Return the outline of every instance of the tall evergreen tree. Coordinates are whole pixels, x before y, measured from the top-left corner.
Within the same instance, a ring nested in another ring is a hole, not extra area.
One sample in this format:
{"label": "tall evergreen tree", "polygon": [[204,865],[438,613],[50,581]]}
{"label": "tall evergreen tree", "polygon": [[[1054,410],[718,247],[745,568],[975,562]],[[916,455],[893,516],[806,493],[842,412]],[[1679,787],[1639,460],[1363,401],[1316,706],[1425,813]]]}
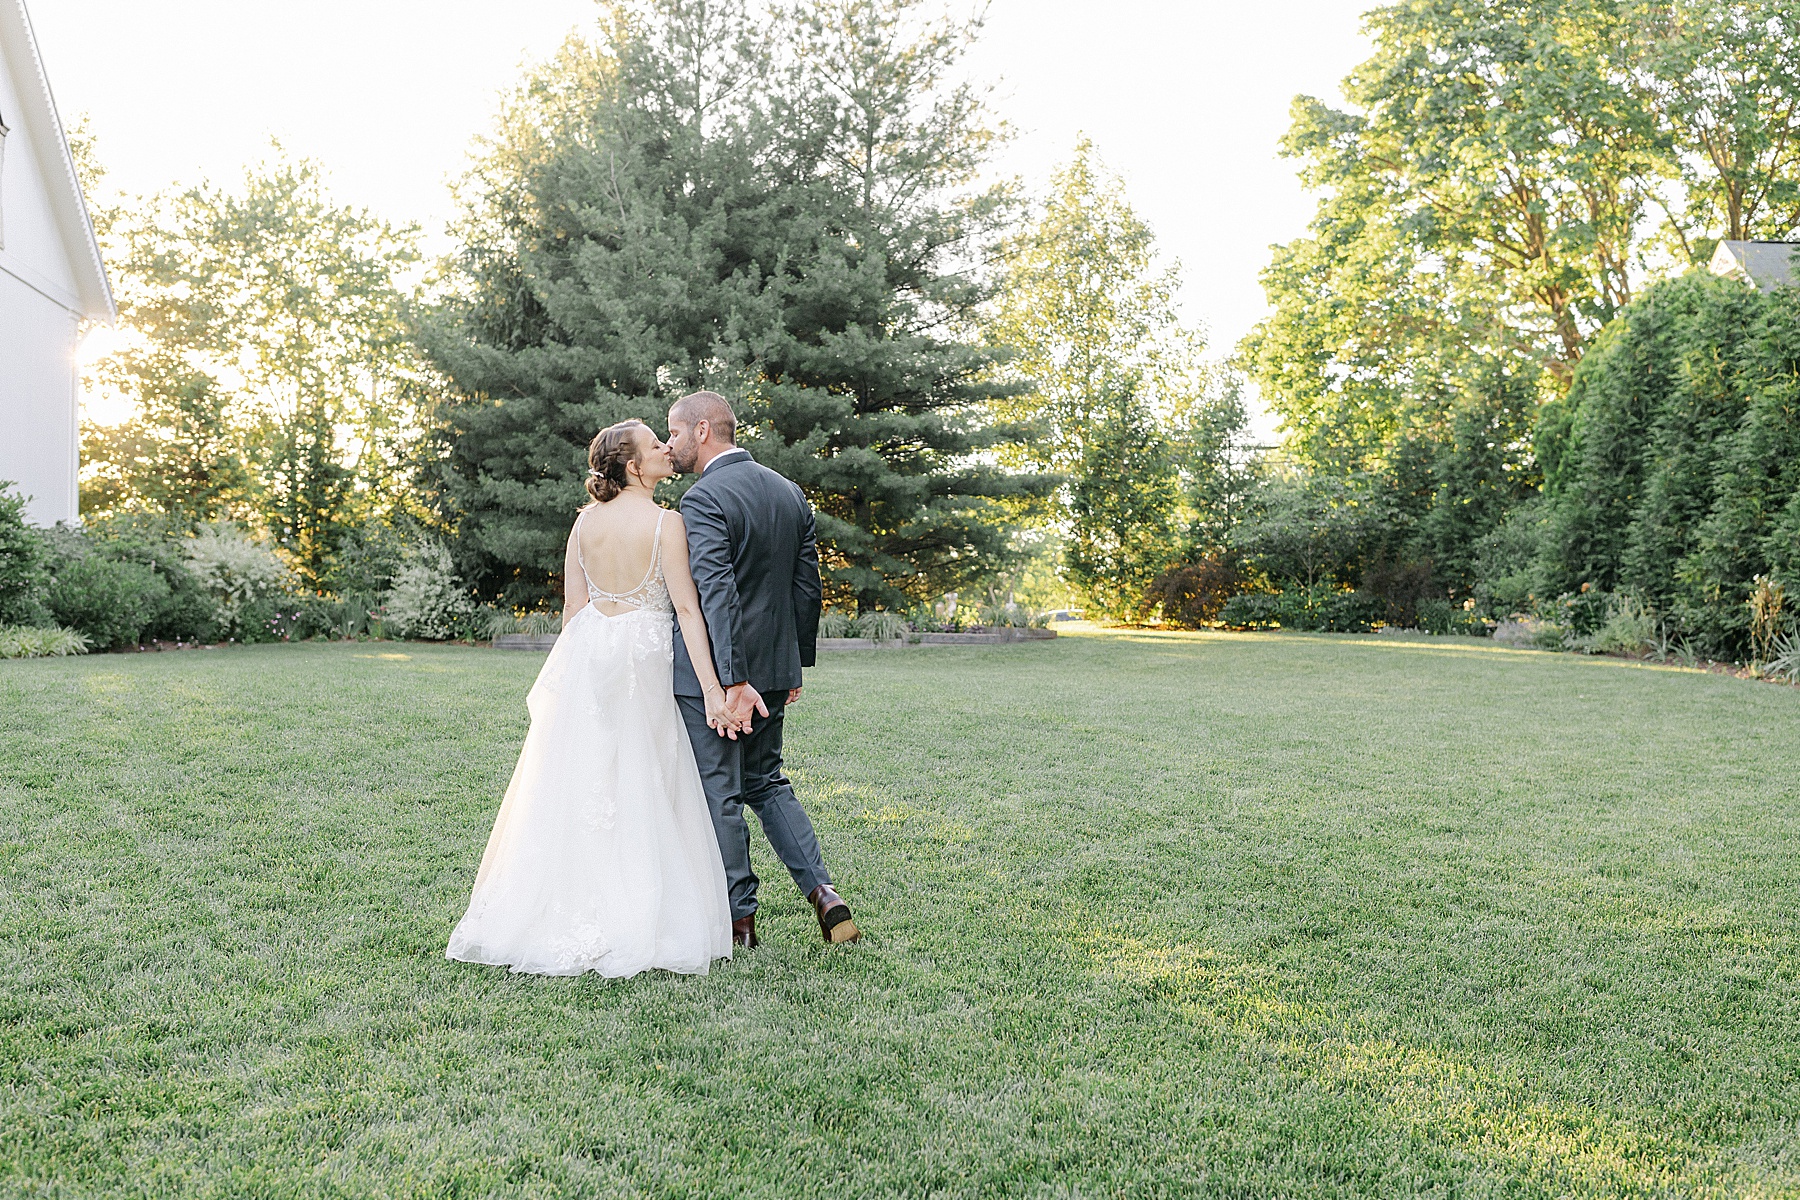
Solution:
{"label": "tall evergreen tree", "polygon": [[980,453],[1013,431],[983,422],[996,354],[973,345],[974,310],[985,294],[970,267],[999,197],[970,190],[986,144],[976,95],[949,75],[972,30],[918,20],[916,0],[852,0],[761,12],[735,0],[649,0],[610,7],[596,43],[572,41],[513,100],[472,179],[459,294],[433,344],[458,393],[443,409],[443,494],[472,578],[516,603],[532,603],[551,589],[593,430],[629,414],[659,424],[674,397],[706,385],[738,401],[745,447],[804,487],[817,507],[828,591],[863,608],[921,598],[979,577],[1007,543],[995,501],[1030,493],[1034,481],[985,464]]}
{"label": "tall evergreen tree", "polygon": [[1544,524],[1536,582],[1542,596],[1589,587],[1635,592],[1709,653],[1737,655],[1749,651],[1749,597],[1757,575],[1775,575],[1791,585],[1800,566],[1800,441],[1795,364],[1800,361],[1800,294],[1788,287],[1765,294],[1736,281],[1697,272],[1650,287],[1601,336],[1578,370],[1568,396],[1547,406],[1537,440],[1545,471]]}

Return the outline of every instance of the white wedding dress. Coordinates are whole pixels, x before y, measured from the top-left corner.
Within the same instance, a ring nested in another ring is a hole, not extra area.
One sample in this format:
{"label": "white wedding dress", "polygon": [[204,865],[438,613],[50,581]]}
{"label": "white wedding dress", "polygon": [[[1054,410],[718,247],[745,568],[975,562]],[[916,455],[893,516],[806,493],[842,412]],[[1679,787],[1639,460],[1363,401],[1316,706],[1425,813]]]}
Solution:
{"label": "white wedding dress", "polygon": [[449,939],[447,958],[538,974],[628,976],[653,968],[704,974],[714,959],[730,957],[732,946],[725,874],[692,749],[672,691],[673,610],[661,568],[659,517],[650,567],[641,585],[626,594],[605,593],[588,580],[589,599],[635,606],[609,618],[590,603],[569,620],[529,694],[530,729],[483,855],[469,908]]}

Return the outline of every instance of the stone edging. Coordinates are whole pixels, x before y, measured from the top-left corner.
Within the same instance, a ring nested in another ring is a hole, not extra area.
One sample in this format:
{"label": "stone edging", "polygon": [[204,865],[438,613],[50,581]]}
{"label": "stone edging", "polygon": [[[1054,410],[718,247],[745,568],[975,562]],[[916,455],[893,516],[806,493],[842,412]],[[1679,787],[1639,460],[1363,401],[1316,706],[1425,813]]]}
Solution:
{"label": "stone edging", "polygon": [[499,635],[493,639],[492,646],[496,649],[547,652],[556,645],[558,634],[537,635],[517,633]]}
{"label": "stone edging", "polygon": [[900,649],[906,646],[985,645],[1006,644],[1025,641],[1051,640],[1058,636],[1055,630],[1039,629],[1013,629],[1009,628],[984,632],[936,633],[909,633],[904,640],[878,641],[863,638],[818,639],[818,648],[822,651],[877,649]]}

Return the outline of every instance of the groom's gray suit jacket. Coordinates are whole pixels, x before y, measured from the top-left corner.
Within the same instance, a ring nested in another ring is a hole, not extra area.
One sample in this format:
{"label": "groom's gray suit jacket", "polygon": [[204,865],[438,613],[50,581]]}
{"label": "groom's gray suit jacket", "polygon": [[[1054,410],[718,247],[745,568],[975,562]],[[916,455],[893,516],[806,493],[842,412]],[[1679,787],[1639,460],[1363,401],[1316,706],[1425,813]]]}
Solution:
{"label": "groom's gray suit jacket", "polygon": [[[738,450],[713,461],[686,493],[679,506],[687,528],[690,562],[720,681],[725,686],[747,681],[764,697],[802,686],[802,668],[814,666],[822,597],[813,510],[798,486]],[[679,631],[674,639],[675,694],[683,696],[703,695]]]}

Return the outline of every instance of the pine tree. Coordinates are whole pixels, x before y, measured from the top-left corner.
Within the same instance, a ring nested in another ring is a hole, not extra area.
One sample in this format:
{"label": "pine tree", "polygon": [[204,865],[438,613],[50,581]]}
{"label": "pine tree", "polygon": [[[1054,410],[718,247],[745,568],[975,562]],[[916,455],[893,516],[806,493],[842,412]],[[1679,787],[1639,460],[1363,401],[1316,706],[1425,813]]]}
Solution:
{"label": "pine tree", "polygon": [[984,292],[966,270],[994,198],[965,196],[985,145],[972,92],[943,82],[969,31],[946,26],[914,30],[912,0],[845,0],[795,12],[753,13],[743,4],[664,1],[610,8],[599,45],[572,42],[513,99],[472,183],[460,293],[433,345],[458,392],[442,413],[444,515],[457,526],[462,570],[485,591],[525,605],[550,594],[594,430],[629,415],[660,425],[671,401],[686,391],[710,386],[738,402],[744,444],[760,460],[801,483],[817,507],[828,590],[864,608],[921,599],[984,574],[1008,540],[994,501],[1029,494],[1036,481],[981,464],[978,453],[1012,431],[982,424],[996,355],[965,340]]}

